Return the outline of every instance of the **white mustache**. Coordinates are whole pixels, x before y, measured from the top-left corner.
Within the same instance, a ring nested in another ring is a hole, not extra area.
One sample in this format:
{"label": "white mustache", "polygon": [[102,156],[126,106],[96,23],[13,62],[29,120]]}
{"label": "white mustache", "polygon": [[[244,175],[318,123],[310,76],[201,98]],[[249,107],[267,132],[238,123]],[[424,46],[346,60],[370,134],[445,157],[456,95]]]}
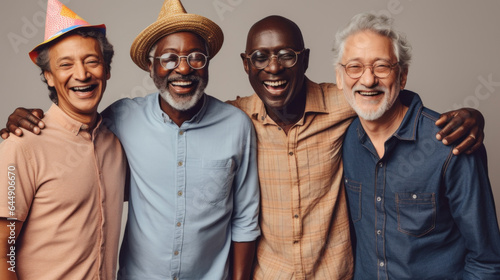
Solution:
{"label": "white mustache", "polygon": [[362,85],[357,85],[352,88],[352,93],[354,94],[359,91],[376,91],[386,93],[388,92],[388,88],[387,88],[384,86],[377,86],[373,88],[368,88]]}

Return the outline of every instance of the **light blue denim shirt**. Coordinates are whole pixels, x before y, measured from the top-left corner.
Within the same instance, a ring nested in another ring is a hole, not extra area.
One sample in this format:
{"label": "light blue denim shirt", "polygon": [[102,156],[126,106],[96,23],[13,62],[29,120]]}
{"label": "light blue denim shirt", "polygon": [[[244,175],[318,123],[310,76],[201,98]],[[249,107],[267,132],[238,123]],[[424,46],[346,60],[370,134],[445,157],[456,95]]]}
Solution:
{"label": "light blue denim shirt", "polygon": [[401,94],[403,103],[409,108],[400,127],[385,143],[385,155],[380,158],[358,119],[353,122],[347,132],[343,147],[343,154],[346,192],[355,236],[355,279],[500,279],[500,237],[492,194],[487,172],[485,147],[472,155],[452,156],[453,147],[444,145],[434,138],[439,129],[434,123],[440,115],[424,107],[418,95],[404,90]]}
{"label": "light blue denim shirt", "polygon": [[106,123],[121,141],[128,159],[131,174],[128,221],[120,255],[119,279],[228,279],[228,259],[231,241],[240,242],[254,241],[261,234],[258,224],[259,190],[256,160],[255,133],[251,122],[243,112],[208,95],[204,96],[202,109],[190,120],[185,122],[179,127],[160,109],[158,93],[143,98],[123,99],[116,102],[103,112]]}

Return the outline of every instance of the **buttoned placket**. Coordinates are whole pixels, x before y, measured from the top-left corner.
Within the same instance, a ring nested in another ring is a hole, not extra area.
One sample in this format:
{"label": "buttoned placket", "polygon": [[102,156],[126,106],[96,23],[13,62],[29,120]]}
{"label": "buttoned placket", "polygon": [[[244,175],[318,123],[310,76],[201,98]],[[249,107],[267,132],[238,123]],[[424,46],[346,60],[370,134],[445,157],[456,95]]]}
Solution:
{"label": "buttoned placket", "polygon": [[184,226],[186,211],[186,197],[185,193],[186,189],[186,161],[187,133],[182,127],[177,129],[177,134],[176,171],[176,178],[175,182],[176,188],[176,204],[175,211],[174,232],[173,249],[171,253],[172,254],[171,269],[173,279],[180,279],[181,258]]}
{"label": "buttoned placket", "polygon": [[378,279],[388,279],[387,272],[387,265],[385,253],[385,234],[386,216],[384,196],[385,194],[385,165],[383,161],[379,160],[375,167],[375,202],[375,231],[376,249],[378,272]]}
{"label": "buttoned placket", "polygon": [[300,216],[300,194],[299,173],[297,161],[297,153],[296,155],[297,141],[298,127],[296,125],[289,129],[287,137],[287,145],[288,163],[292,185],[291,187],[292,195],[292,211],[290,218],[293,225],[293,252],[295,276],[296,279],[305,279],[302,261],[302,220]]}
{"label": "buttoned placket", "polygon": [[[99,128],[96,128],[90,133],[86,131],[80,130],[77,136],[82,138],[84,143],[85,149],[91,149],[93,154],[94,164],[96,174],[99,190],[98,189],[99,197],[99,205],[98,203],[100,220],[99,222],[100,228],[99,226],[98,240],[97,244],[99,244],[98,249],[99,250],[98,257],[98,263],[102,266],[102,257],[105,251],[105,245],[103,237],[104,235],[104,225],[106,222],[104,219],[104,211],[103,207],[106,198],[104,194],[103,185],[103,177],[102,168],[96,147],[97,137],[98,139],[97,132]],[[104,275],[99,275],[100,278]]]}

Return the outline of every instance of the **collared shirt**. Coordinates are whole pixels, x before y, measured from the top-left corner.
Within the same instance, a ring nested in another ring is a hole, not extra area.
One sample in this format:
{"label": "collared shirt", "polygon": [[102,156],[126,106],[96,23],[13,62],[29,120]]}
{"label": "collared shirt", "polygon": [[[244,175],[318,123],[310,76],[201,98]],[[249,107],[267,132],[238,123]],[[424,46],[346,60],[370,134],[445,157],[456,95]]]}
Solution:
{"label": "collared shirt", "polygon": [[453,147],[444,145],[434,138],[439,129],[434,124],[440,115],[424,107],[418,95],[405,91],[400,94],[402,102],[409,108],[399,128],[385,143],[385,154],[381,159],[357,118],[349,128],[344,141],[344,168],[348,202],[357,240],[356,246],[355,279],[500,279],[500,237],[486,165],[486,154],[484,149],[471,155],[452,156]]}
{"label": "collared shirt", "polygon": [[161,109],[157,92],[144,98],[126,99],[115,102],[103,115],[121,141],[127,155],[131,171],[131,184],[128,221],[120,256],[119,279],[153,280],[158,279],[228,279],[228,259],[231,242],[246,242],[256,240],[260,233],[258,224],[259,190],[255,148],[255,135],[252,124],[246,115],[239,110],[205,94],[202,108],[191,120],[184,122],[179,128]]}
{"label": "collared shirt", "polygon": [[258,165],[261,190],[261,225],[262,235],[258,243],[256,267],[254,273],[255,279],[349,279],[352,275],[353,264],[349,232],[349,224],[344,190],[342,182],[341,146],[344,134],[354,115],[343,94],[334,84],[323,84],[319,85],[308,80],[305,112],[303,116],[286,134],[267,114],[263,103],[256,94],[231,102],[250,116],[256,129],[258,148]]}
{"label": "collared shirt", "polygon": [[[21,233],[16,242],[16,269],[19,279],[104,279],[115,279],[125,180],[126,161],[118,139],[103,125],[99,123],[91,133],[81,130],[83,124],[74,120],[67,115],[56,105],[52,105],[43,119],[46,125],[42,137],[29,133],[24,133],[23,138],[11,137],[0,145],[1,186],[0,195],[0,216],[7,218],[16,218],[23,222]],[[8,179],[15,182],[14,193],[8,193]],[[9,211],[11,196],[15,202],[13,212]]]}

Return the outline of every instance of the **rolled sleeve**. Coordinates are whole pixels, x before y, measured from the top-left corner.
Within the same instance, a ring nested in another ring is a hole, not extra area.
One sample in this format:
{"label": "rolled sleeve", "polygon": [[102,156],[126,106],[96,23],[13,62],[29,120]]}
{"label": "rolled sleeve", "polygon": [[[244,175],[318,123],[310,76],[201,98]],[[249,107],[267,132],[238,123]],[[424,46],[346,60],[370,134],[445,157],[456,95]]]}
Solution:
{"label": "rolled sleeve", "polygon": [[237,171],[234,182],[234,202],[232,222],[232,241],[237,242],[247,242],[256,240],[260,235],[260,229],[258,224],[259,208],[259,202],[260,196],[257,166],[256,151],[256,140],[254,128],[249,119],[245,126],[246,130],[245,141],[243,146],[244,150],[243,157]]}
{"label": "rolled sleeve", "polygon": [[34,171],[32,165],[32,161],[29,150],[21,144],[22,139],[16,138],[5,140],[0,146],[0,166],[1,170],[0,175],[0,216],[6,218],[14,218],[21,221],[25,221],[28,215],[30,207],[36,191],[36,185],[34,177]]}

